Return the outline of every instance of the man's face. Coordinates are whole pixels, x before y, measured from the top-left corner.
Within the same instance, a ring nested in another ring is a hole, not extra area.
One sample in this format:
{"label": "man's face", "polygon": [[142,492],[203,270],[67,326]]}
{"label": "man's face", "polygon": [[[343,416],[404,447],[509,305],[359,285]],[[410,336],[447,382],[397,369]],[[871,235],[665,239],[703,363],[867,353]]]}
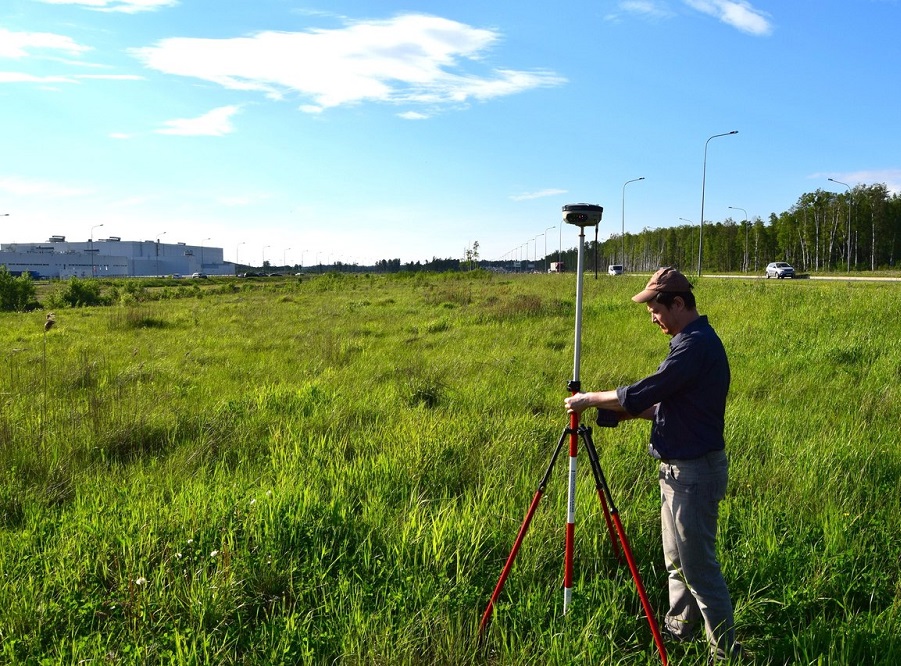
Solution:
{"label": "man's face", "polygon": [[683,304],[681,298],[676,298],[669,308],[653,300],[647,304],[647,308],[651,315],[652,322],[656,325],[666,334],[672,336],[677,334],[681,329],[679,317]]}

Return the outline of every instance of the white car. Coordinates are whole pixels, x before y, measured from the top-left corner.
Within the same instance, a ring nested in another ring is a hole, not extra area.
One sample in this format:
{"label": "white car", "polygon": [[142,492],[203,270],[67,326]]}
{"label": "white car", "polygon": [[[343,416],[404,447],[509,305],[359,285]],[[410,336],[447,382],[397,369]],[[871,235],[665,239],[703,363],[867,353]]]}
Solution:
{"label": "white car", "polygon": [[788,278],[794,278],[795,274],[794,268],[789,264],[785,262],[772,262],[767,265],[766,270],[766,278],[774,277],[779,279]]}
{"label": "white car", "polygon": [[612,276],[623,275],[623,265],[613,264],[608,267],[608,274]]}

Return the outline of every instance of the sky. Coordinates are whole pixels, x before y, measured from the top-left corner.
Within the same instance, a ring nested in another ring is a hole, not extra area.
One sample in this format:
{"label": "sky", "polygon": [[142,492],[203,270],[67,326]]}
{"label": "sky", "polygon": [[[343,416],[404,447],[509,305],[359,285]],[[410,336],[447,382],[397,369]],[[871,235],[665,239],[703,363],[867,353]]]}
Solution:
{"label": "sky", "polygon": [[403,263],[460,257],[477,242],[481,259],[523,259],[577,246],[579,228],[561,224],[562,205],[587,202],[605,207],[599,237],[683,224],[705,222],[763,218],[789,210],[806,191],[846,191],[829,177],[848,185],[885,183],[892,192],[901,192],[900,0],[643,0],[542,2],[286,0],[2,0],[0,12],[0,216],[0,242],[42,242],[54,234],[75,241],[111,237],[222,247],[226,260],[257,265],[369,264],[398,257]]}

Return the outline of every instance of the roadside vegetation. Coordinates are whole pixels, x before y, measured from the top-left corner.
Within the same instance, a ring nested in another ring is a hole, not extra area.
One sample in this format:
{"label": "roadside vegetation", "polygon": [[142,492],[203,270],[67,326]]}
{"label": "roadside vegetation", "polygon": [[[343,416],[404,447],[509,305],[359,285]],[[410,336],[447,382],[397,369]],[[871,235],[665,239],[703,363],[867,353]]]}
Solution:
{"label": "roadside vegetation", "polygon": [[[265,281],[213,280],[195,283],[95,282],[81,289],[107,307],[72,307],[63,282],[37,291],[36,300],[54,309],[55,327],[46,328],[47,310],[0,313],[0,662],[11,664],[660,664],[628,570],[614,559],[586,458],[580,459],[573,607],[561,616],[567,466],[559,461],[480,648],[477,626],[565,420],[562,402],[573,370],[574,276],[464,274],[326,275]],[[721,509],[721,560],[735,601],[738,636],[759,664],[901,664],[901,439],[897,434],[901,405],[901,289],[890,283],[701,279],[695,293],[729,350],[734,380],[726,419],[731,465],[730,492]],[[652,372],[665,354],[668,340],[629,297],[645,285],[646,274],[585,279],[581,379],[585,389],[609,388]],[[628,422],[615,429],[595,429],[595,442],[657,617],[666,606],[655,465],[646,454],[647,424]],[[670,645],[671,664],[705,663],[703,645]]]}

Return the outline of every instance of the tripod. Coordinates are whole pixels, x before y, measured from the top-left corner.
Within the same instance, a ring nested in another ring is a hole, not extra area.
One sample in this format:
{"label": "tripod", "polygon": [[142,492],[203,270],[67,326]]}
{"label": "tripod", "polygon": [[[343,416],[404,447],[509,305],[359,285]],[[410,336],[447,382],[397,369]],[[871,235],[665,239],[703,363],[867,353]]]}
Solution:
{"label": "tripod", "polygon": [[[625,560],[628,565],[663,665],[667,666],[667,658],[661,635],[646,593],[618,512],[601,466],[589,427],[580,424],[580,415],[572,412],[568,426],[562,432],[545,473],[540,481],[493,593],[480,623],[479,634],[483,636],[492,614],[496,602],[502,590],[539,503],[545,491],[551,474],[565,441],[569,439],[569,476],[564,566],[564,596],[563,613],[567,612],[572,600],[572,584],[575,524],[575,503],[577,456],[579,441],[583,442],[588,455],[614,554],[619,561]],[[589,204],[572,204],[563,207],[563,220],[580,227],[578,248],[574,367],[573,378],[567,385],[573,396],[581,390],[579,375],[581,347],[583,272],[585,226],[598,226],[603,211],[602,207]],[[598,426],[616,427],[618,418],[604,418],[603,412],[599,410]]]}

